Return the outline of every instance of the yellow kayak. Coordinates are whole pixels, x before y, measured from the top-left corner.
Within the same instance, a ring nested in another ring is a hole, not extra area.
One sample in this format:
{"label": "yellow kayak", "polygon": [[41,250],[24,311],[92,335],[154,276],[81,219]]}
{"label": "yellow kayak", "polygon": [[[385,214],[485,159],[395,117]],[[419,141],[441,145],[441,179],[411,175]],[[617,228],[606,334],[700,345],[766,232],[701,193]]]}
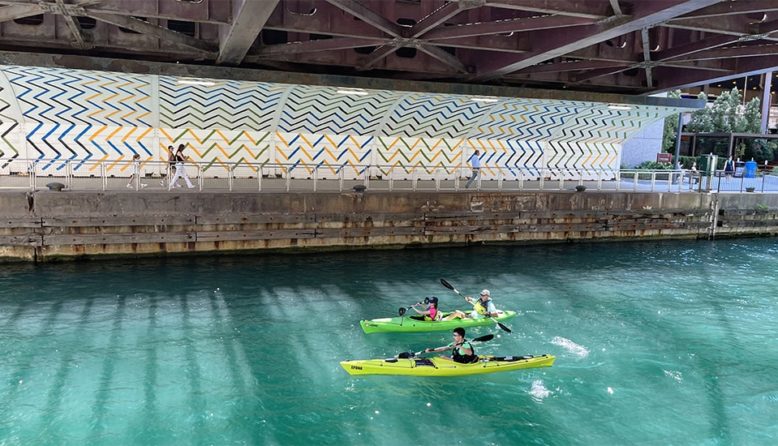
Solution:
{"label": "yellow kayak", "polygon": [[553,365],[555,359],[553,355],[544,354],[539,356],[530,355],[497,357],[493,356],[480,356],[478,362],[469,364],[457,363],[450,359],[440,357],[426,358],[410,358],[406,359],[398,358],[342,361],[340,364],[346,372],[352,375],[395,375],[437,377],[463,376],[501,372],[542,367],[549,367]]}

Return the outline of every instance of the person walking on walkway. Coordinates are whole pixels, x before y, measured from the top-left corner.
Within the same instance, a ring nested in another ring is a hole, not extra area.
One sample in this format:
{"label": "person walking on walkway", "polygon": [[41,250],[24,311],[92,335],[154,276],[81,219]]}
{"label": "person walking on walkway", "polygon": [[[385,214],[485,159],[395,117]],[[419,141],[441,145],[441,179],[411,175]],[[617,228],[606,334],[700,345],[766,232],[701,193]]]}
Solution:
{"label": "person walking on walkway", "polygon": [[189,189],[195,188],[191,182],[185,170],[184,163],[188,158],[183,152],[185,148],[185,144],[180,144],[175,154],[175,174],[171,180],[169,186],[169,190],[177,186],[177,182],[179,178],[183,177]]}
{"label": "person walking on walkway", "polygon": [[[174,174],[176,169],[175,166],[176,163],[175,158],[175,151],[172,145],[169,145],[167,148],[168,161],[167,172],[162,174],[163,178],[160,181],[160,185],[164,187],[166,177],[169,181]],[[169,185],[173,183],[168,183]]]}
{"label": "person walking on walkway", "polygon": [[480,154],[479,150],[475,150],[475,151],[471,156],[468,161],[471,167],[472,172],[471,176],[467,182],[464,188],[469,188],[472,184],[478,177],[480,173],[481,164],[480,163]]}
{"label": "person walking on walkway", "polygon": [[[135,154],[132,159],[132,166],[131,164],[132,173],[129,179],[128,183],[126,187],[129,188],[133,188],[135,187],[133,183],[135,181],[140,181],[140,154]],[[144,188],[148,185],[144,183],[140,183],[140,188]]]}

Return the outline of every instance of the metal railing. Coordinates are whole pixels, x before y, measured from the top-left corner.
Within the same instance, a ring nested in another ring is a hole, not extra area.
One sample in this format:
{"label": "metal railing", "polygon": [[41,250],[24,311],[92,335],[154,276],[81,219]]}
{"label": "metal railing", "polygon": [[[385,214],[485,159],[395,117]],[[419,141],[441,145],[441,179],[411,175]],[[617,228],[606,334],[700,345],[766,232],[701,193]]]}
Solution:
{"label": "metal railing", "polygon": [[[350,190],[355,186],[362,186],[373,191],[456,191],[465,190],[465,183],[471,174],[469,167],[439,165],[435,166],[363,165],[346,164],[338,166],[318,164],[290,163],[203,163],[188,162],[183,166],[196,190],[259,192],[336,191]],[[766,180],[764,175],[756,179],[746,178],[732,179],[719,170],[711,176],[688,170],[645,170],[586,168],[575,169],[561,168],[513,168],[484,166],[469,190],[484,191],[540,191],[581,189],[644,192],[745,192],[751,179],[761,181],[754,189],[760,192],[778,192],[778,181]],[[60,182],[67,190],[170,190],[175,167],[166,162],[150,161],[139,162],[125,161],[0,159],[0,189],[40,189],[53,182]],[[739,187],[735,187],[735,180],[739,181]]]}

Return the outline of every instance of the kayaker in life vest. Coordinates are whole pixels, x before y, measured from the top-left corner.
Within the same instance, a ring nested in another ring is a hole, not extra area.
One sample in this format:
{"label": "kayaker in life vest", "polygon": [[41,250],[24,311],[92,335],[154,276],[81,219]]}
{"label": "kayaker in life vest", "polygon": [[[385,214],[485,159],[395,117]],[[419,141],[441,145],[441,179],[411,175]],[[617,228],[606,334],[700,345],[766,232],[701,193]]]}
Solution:
{"label": "kayaker in life vest", "polygon": [[477,319],[485,317],[496,317],[500,315],[492,300],[488,289],[484,289],[480,294],[479,299],[474,299],[470,296],[466,296],[465,299],[475,307],[469,316],[474,319]]}
{"label": "kayaker in life vest", "polygon": [[437,321],[441,320],[442,316],[441,312],[438,309],[438,297],[433,296],[429,298],[429,302],[425,310],[420,310],[416,308],[418,304],[413,305],[412,307],[417,314],[423,315],[425,320],[432,321]]}
{"label": "kayaker in life vest", "polygon": [[449,345],[436,348],[429,348],[425,349],[426,353],[443,351],[451,349],[452,354],[450,358],[448,358],[458,363],[473,363],[478,361],[478,358],[471,343],[465,339],[465,331],[462,327],[458,327],[453,330],[453,342]]}

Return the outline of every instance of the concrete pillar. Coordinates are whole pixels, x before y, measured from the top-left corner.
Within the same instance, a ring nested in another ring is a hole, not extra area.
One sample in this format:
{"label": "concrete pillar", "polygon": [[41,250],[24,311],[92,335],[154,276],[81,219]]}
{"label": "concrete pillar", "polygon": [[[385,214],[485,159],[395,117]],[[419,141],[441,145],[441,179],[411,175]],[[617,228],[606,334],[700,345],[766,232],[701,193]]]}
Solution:
{"label": "concrete pillar", "polygon": [[765,134],[768,132],[769,118],[771,102],[771,84],[772,80],[773,72],[765,72],[765,78],[763,91],[762,104],[761,127],[760,126],[761,133]]}

